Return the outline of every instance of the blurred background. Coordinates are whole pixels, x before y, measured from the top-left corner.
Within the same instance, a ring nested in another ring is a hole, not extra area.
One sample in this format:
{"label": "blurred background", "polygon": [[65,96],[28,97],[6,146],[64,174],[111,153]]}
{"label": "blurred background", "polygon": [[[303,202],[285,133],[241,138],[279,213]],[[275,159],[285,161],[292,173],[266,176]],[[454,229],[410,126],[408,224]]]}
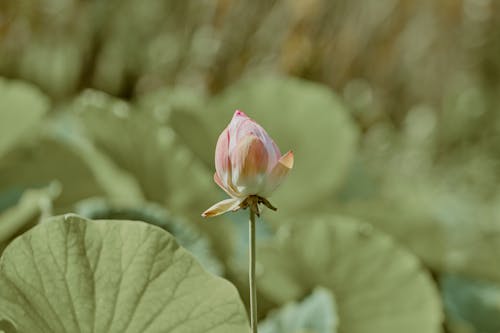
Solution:
{"label": "blurred background", "polygon": [[43,217],[72,212],[94,219],[135,219],[157,224],[169,231],[211,271],[232,281],[247,302],[247,211],[206,221],[199,214],[226,195],[212,182],[215,141],[237,107],[266,127],[283,152],[293,148],[296,154],[296,168],[271,200],[279,212],[265,211],[259,227],[258,272],[261,332],[311,333],[406,332],[499,333],[500,325],[500,3],[492,0],[254,0],[175,1],[171,0],[22,0],[0,1],[0,249]]}

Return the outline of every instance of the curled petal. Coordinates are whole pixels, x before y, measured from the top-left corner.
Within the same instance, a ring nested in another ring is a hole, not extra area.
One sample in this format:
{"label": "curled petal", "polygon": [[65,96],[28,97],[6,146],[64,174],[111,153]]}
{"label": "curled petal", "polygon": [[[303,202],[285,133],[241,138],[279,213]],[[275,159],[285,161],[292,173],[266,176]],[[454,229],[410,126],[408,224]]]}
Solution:
{"label": "curled petal", "polygon": [[294,155],[291,150],[281,157],[276,165],[268,176],[266,184],[266,188],[263,194],[264,197],[269,196],[282,182],[285,178],[289,171],[293,168],[294,160]]}
{"label": "curled petal", "polygon": [[238,197],[238,193],[234,188],[232,185],[232,183],[226,185],[220,178],[218,174],[216,172],[214,175],[214,182],[230,196],[234,198]]}
{"label": "curled petal", "polygon": [[208,209],[204,212],[202,214],[203,217],[212,217],[220,215],[230,211],[235,211],[239,209],[241,204],[242,200],[234,198],[230,198],[232,199],[227,199],[219,202],[215,204]]}
{"label": "curled petal", "polygon": [[229,130],[227,127],[221,134],[218,139],[216,146],[215,155],[215,163],[216,171],[219,177],[227,187],[227,181],[230,176],[231,170],[231,165],[229,155],[229,145],[230,139]]}
{"label": "curled petal", "polygon": [[293,168],[294,162],[294,156],[293,151],[289,151],[279,159],[279,163],[289,170]]}

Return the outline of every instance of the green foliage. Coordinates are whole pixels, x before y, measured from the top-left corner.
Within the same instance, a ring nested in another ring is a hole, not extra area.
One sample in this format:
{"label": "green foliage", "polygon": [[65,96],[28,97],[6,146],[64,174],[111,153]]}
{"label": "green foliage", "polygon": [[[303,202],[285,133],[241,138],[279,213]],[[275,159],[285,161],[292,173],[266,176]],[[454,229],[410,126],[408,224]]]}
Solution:
{"label": "green foliage", "polygon": [[[423,196],[419,198],[414,192],[410,202],[404,200],[378,200],[353,202],[338,209],[353,216],[358,216],[370,222],[376,227],[390,234],[402,244],[418,255],[425,264],[437,272],[452,272],[464,274],[471,277],[500,281],[500,268],[498,264],[498,255],[500,248],[500,225],[488,219],[487,207],[482,207],[482,211],[473,210],[465,204],[460,205],[461,201],[452,202],[449,196],[441,197]],[[484,216],[485,220],[477,220],[477,216]],[[446,208],[444,200],[451,206]]]}
{"label": "green foliage", "polygon": [[309,296],[299,303],[289,303],[277,311],[271,312],[267,318],[260,324],[259,329],[261,333],[336,333],[338,322],[335,302],[330,292],[326,289],[318,286]]}
{"label": "green foliage", "polygon": [[10,241],[19,235],[28,230],[39,222],[42,217],[51,214],[52,202],[59,194],[60,189],[57,183],[53,183],[47,188],[35,190],[28,190],[24,192],[18,202],[14,205],[2,212],[0,212],[0,253]]}
{"label": "green foliage", "polygon": [[[495,1],[371,1],[326,0],[298,1],[278,0],[234,1],[117,0],[57,1],[0,1],[0,142],[0,249],[10,246],[1,262],[0,301],[24,319],[14,322],[0,309],[0,333],[21,332],[34,316],[51,312],[41,327],[29,327],[28,332],[57,331],[56,314],[66,324],[91,325],[67,313],[70,303],[61,282],[69,280],[47,265],[45,271],[33,272],[32,258],[44,264],[53,259],[52,254],[19,251],[32,243],[65,249],[60,237],[46,236],[43,243],[36,237],[50,226],[36,226],[43,217],[74,212],[93,219],[143,221],[166,230],[210,272],[223,275],[238,287],[241,298],[247,297],[247,211],[204,222],[199,215],[208,205],[227,197],[212,181],[215,141],[235,110],[240,108],[264,126],[283,151],[295,150],[295,169],[270,200],[279,212],[264,210],[258,226],[259,313],[265,330],[289,332],[327,323],[315,318],[339,322],[338,333],[438,332],[440,319],[449,333],[498,332],[498,289],[500,285],[500,135],[500,42],[500,15]],[[95,230],[160,230],[134,221],[111,228],[116,222],[87,222],[84,243],[109,249],[110,257],[120,248],[102,243],[113,236]],[[33,307],[48,290],[40,287],[58,286],[50,305]],[[5,263],[23,269],[21,278],[5,282]],[[20,298],[13,286],[36,287],[40,293],[25,289],[26,298]],[[90,279],[73,288],[70,292],[86,294]],[[151,314],[162,307],[153,301],[142,304]],[[68,256],[68,263],[83,263],[80,252]],[[76,317],[88,315],[92,308],[81,307]],[[324,297],[328,293],[335,301],[333,311]],[[123,291],[133,293],[135,284],[131,281]],[[162,255],[166,249],[150,250]],[[51,273],[52,280],[40,276]]]}
{"label": "green foliage", "polygon": [[0,146],[0,156],[6,153],[14,144],[25,136],[30,135],[39,123],[49,107],[49,100],[35,87],[19,81],[10,81],[0,78],[0,131],[1,135]]}
{"label": "green foliage", "polygon": [[454,275],[445,275],[440,280],[444,300],[444,304],[448,319],[448,323],[451,328],[453,333],[496,333],[500,331],[500,287],[496,284],[484,281],[474,280]]}
{"label": "green foliage", "polygon": [[132,206],[117,204],[101,198],[93,198],[79,202],[76,206],[76,211],[80,215],[90,219],[121,220],[133,220],[146,222],[157,226],[167,231],[175,237],[179,245],[190,251],[206,270],[217,275],[222,275],[223,271],[223,267],[218,258],[214,255],[210,241],[207,237],[180,217],[174,216],[161,206],[153,203],[144,203],[140,205]]}
{"label": "green foliage", "polygon": [[247,332],[247,321],[243,306],[234,288],[226,281],[206,273],[187,251],[179,247],[172,236],[158,228],[139,222],[108,220],[97,221],[87,220],[74,215],[67,215],[46,220],[13,242],[5,251],[0,263],[0,322],[10,322],[17,332],[145,332],[228,332]]}
{"label": "green foliage", "polygon": [[146,112],[135,109],[127,103],[98,92],[87,91],[73,104],[73,110],[84,127],[85,135],[94,143],[96,147],[138,180],[147,199],[162,203],[167,203],[169,208],[175,212],[181,212],[185,213],[203,211],[204,207],[200,199],[213,197],[216,190],[212,185],[211,174],[201,165],[197,161],[189,149],[185,148],[171,128]]}
{"label": "green foliage", "polygon": [[[106,185],[101,184],[94,171],[98,171],[91,166],[100,162],[96,159],[92,160],[85,159],[85,155],[75,147],[53,137],[43,135],[34,140],[24,143],[8,153],[0,161],[0,172],[2,176],[0,180],[0,187],[6,189],[26,189],[46,186],[55,180],[59,182],[63,190],[57,201],[57,211],[68,211],[74,203],[90,196],[101,195],[107,195]],[[100,168],[98,172],[102,172],[105,168]],[[112,186],[119,185],[116,181]]]}
{"label": "green foliage", "polygon": [[332,292],[337,303],[340,333],[389,332],[439,332],[442,318],[439,296],[430,276],[421,266],[416,257],[393,242],[391,238],[367,225],[351,218],[331,217],[320,219],[300,220],[289,226],[284,226],[278,232],[278,240],[259,249],[259,262],[264,268],[258,282],[261,291],[279,303],[287,302],[299,298],[316,285],[324,286]]}

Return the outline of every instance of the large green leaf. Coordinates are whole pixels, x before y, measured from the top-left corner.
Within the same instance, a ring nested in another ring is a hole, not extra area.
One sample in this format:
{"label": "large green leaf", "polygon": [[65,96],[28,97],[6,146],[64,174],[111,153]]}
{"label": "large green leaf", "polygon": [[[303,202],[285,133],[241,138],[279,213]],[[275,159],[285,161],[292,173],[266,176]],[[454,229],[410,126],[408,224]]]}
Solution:
{"label": "large green leaf", "polygon": [[48,220],[23,235],[11,243],[5,251],[0,262],[0,322],[7,321],[20,332],[60,333],[69,332],[144,332],[183,332],[187,333],[206,332],[249,332],[244,308],[234,287],[226,281],[205,272],[192,256],[177,244],[172,236],[159,228],[141,222],[123,221],[98,221],[86,220],[74,215],[66,215]]}
{"label": "large green leaf", "polygon": [[329,290],[318,286],[309,296],[299,303],[292,302],[275,312],[271,312],[267,318],[259,326],[260,333],[336,333],[338,322],[335,301]]}
{"label": "large green leaf", "polygon": [[423,193],[414,192],[411,198],[403,198],[390,200],[378,199],[362,201],[356,201],[337,207],[337,211],[365,219],[381,230],[388,233],[418,256],[428,266],[438,272],[456,273],[481,279],[488,279],[500,282],[500,268],[498,264],[500,249],[500,224],[494,216],[493,207],[488,207],[484,204],[474,207],[473,203],[464,199],[458,199],[450,195],[439,197],[430,192],[427,196]]}
{"label": "large green leaf", "polygon": [[278,238],[275,244],[262,247],[259,251],[258,261],[264,270],[258,281],[260,291],[280,303],[299,298],[316,285],[320,285],[331,289],[337,303],[341,333],[389,333],[396,332],[419,333],[424,332],[429,333],[440,332],[442,315],[441,306],[436,288],[429,274],[424,270],[416,257],[399,246],[389,237],[369,225],[350,218],[332,217],[299,221],[290,227],[284,225],[278,232]]}
{"label": "large green leaf", "polygon": [[49,108],[49,100],[41,92],[31,85],[17,81],[10,81],[0,78],[0,131],[1,135],[0,146],[0,157],[18,140],[30,132],[42,118]]}
{"label": "large green leaf", "polygon": [[418,256],[426,266],[439,273],[453,273],[473,278],[500,281],[500,265],[498,265],[500,249],[500,221],[499,200],[496,177],[495,162],[483,154],[484,146],[468,152],[467,146],[448,152],[436,160],[433,133],[433,115],[424,109],[411,116],[405,124],[405,132],[400,133],[386,124],[379,125],[368,134],[358,163],[351,166],[352,178],[334,205],[331,199],[324,207],[326,211],[349,215],[364,219],[391,236]]}
{"label": "large green leaf", "polygon": [[76,212],[80,215],[90,219],[137,220],[146,222],[161,227],[173,235],[179,244],[191,252],[202,265],[206,269],[212,273],[219,275],[223,275],[223,267],[221,263],[213,253],[212,246],[209,239],[185,220],[179,216],[174,216],[163,207],[154,203],[143,203],[139,205],[126,205],[113,203],[102,198],[91,198],[78,203],[76,206]]}
{"label": "large green leaf", "polygon": [[[265,128],[278,145],[283,153],[291,149],[295,154],[295,165],[287,180],[273,197],[273,203],[279,208],[291,211],[297,211],[309,204],[314,204],[319,198],[332,193],[340,186],[347,174],[349,164],[355,152],[358,132],[347,111],[332,91],[320,85],[290,78],[269,78],[243,81],[233,86],[209,102],[206,112],[200,112],[200,118],[205,127],[201,128],[196,123],[192,123],[191,135],[196,136],[199,142],[204,142],[205,146],[191,145],[213,170],[213,159],[216,141],[219,134],[229,122],[236,109],[241,109]],[[179,128],[183,123],[179,122],[175,127]]]}

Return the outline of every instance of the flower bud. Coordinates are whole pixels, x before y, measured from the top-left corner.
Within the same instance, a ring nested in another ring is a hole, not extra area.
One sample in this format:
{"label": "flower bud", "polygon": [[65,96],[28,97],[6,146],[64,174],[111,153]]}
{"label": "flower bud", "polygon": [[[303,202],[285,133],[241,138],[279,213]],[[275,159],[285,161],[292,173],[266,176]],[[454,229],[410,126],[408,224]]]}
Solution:
{"label": "flower bud", "polygon": [[215,156],[215,164],[216,172],[214,176],[215,181],[232,199],[225,200],[215,205],[202,214],[205,216],[215,216],[230,210],[236,210],[240,208],[240,204],[249,196],[268,197],[281,183],[293,165],[293,155],[291,151],[282,156],[278,147],[263,128],[241,111],[237,110],[230,123],[221,134],[217,142]]}

